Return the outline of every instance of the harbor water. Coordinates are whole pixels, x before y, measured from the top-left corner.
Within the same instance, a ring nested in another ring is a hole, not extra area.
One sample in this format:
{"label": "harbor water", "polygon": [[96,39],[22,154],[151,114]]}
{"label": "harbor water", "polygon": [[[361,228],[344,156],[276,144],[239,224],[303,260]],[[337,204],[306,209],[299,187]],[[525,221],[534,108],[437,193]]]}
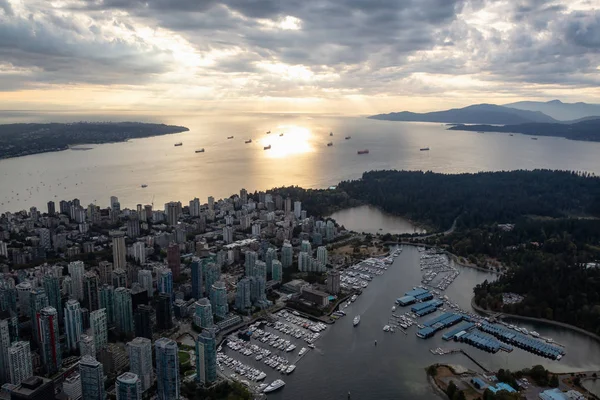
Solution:
{"label": "harbor water", "polygon": [[338,222],[337,223],[352,231],[374,234],[379,233],[402,234],[425,233],[425,231],[405,218],[388,214],[371,205],[364,205],[362,206],[354,207],[338,211],[329,216]]}
{"label": "harbor water", "polygon": [[[398,330],[394,333],[385,333],[382,329],[388,322],[395,299],[421,283],[421,272],[419,268],[419,253],[415,247],[404,246],[404,250],[383,275],[374,278],[354,303],[345,309],[347,315],[328,328],[316,343],[316,349],[312,350],[297,363],[297,368],[293,374],[283,377],[287,385],[277,393],[269,394],[269,398],[284,399],[338,399],[347,397],[348,391],[354,399],[432,399],[437,395],[426,378],[425,368],[434,363],[458,364],[474,370],[481,370],[462,354],[438,356],[431,354],[429,350],[438,347],[463,349],[489,370],[507,368],[514,370],[540,364],[553,371],[579,371],[600,369],[600,344],[586,336],[566,329],[529,323],[519,323],[519,325],[538,332],[543,336],[551,337],[566,347],[566,355],[559,361],[550,360],[516,348],[512,353],[501,352],[490,354],[466,344],[442,340],[444,330],[438,333],[431,339],[421,339],[415,336],[416,326],[409,328],[406,336]],[[472,286],[486,279],[493,279],[493,274],[469,268],[458,267],[460,274],[445,292],[451,300],[466,310],[470,309]],[[362,315],[358,327],[353,327],[352,319],[356,314]],[[420,318],[419,322],[435,317],[440,312]],[[410,309],[399,307],[397,311],[404,312]]]}

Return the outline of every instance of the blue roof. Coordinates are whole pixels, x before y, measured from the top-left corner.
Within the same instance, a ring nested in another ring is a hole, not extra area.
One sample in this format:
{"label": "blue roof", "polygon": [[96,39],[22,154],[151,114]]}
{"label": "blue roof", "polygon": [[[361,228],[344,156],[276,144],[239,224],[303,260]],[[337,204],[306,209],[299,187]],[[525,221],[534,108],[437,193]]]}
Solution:
{"label": "blue roof", "polygon": [[410,303],[415,301],[417,300],[413,297],[415,296],[407,296],[409,295],[398,298],[396,301],[400,304],[405,304]]}
{"label": "blue roof", "polygon": [[434,312],[437,308],[434,306],[430,306],[421,309],[417,311],[410,310],[412,311],[419,316],[423,316],[430,313]]}
{"label": "blue roof", "polygon": [[480,388],[480,389],[484,389],[489,386],[484,381],[477,377],[476,377],[472,379],[473,384],[474,383],[477,383]]}
{"label": "blue roof", "polygon": [[556,388],[554,389],[550,389],[540,393],[539,395],[540,399],[545,400],[564,400],[568,398],[558,389]]}
{"label": "blue roof", "polygon": [[416,333],[419,335],[426,336],[431,334],[435,332],[434,328],[426,327],[421,329]]}
{"label": "blue roof", "polygon": [[505,390],[509,392],[509,393],[513,393],[517,391],[511,386],[506,383],[502,382],[501,382],[496,385],[496,386],[498,389],[499,390]]}
{"label": "blue roof", "polygon": [[427,326],[431,326],[455,314],[450,312],[446,312],[434,318],[425,322],[424,325]]}
{"label": "blue roof", "polygon": [[433,299],[433,295],[431,293],[427,292],[425,293],[420,294],[413,296],[418,300],[426,300]]}

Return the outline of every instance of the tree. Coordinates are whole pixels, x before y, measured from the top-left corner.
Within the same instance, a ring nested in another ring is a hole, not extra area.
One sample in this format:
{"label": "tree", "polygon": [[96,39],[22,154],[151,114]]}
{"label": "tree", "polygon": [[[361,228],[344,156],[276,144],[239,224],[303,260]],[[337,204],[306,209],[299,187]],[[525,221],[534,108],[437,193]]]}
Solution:
{"label": "tree", "polygon": [[455,392],[456,394],[457,388],[453,381],[450,381],[446,390],[446,393],[450,399],[453,399]]}
{"label": "tree", "polygon": [[552,375],[549,382],[549,386],[555,388],[559,386],[559,381],[557,375]]}

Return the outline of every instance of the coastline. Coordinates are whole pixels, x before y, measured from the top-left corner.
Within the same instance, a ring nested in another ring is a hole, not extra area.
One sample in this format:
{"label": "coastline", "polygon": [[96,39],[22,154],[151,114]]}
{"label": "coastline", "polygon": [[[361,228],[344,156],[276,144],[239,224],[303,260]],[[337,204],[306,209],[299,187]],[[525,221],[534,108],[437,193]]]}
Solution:
{"label": "coastline", "polygon": [[600,342],[600,336],[573,325],[557,321],[550,320],[541,318],[537,318],[505,313],[501,312],[493,312],[493,311],[484,309],[475,304],[474,297],[472,297],[471,302],[471,307],[476,311],[485,315],[492,315],[497,316],[502,319],[507,318],[526,321],[537,322],[560,327],[568,329],[585,335]]}

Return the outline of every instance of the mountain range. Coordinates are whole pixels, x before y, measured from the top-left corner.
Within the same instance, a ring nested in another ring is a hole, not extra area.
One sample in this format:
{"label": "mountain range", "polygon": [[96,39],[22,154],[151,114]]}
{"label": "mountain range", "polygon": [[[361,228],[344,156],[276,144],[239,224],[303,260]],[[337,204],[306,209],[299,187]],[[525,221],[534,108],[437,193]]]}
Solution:
{"label": "mountain range", "polygon": [[461,108],[425,113],[415,113],[407,111],[375,115],[368,117],[372,119],[395,121],[408,121],[431,122],[458,124],[477,124],[510,125],[532,123],[565,123],[570,124],[590,119],[600,118],[600,105],[583,103],[564,103],[558,100],[546,102],[534,102],[530,101],[513,103],[502,106],[491,104],[478,104]]}

